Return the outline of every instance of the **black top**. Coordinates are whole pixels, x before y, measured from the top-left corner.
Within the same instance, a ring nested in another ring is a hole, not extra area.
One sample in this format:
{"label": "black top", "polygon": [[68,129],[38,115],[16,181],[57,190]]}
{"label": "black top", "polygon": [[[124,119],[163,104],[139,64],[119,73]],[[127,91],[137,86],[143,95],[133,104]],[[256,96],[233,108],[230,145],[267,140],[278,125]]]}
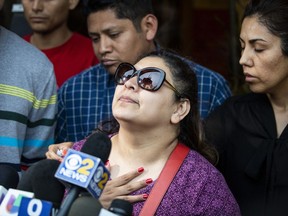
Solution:
{"label": "black top", "polygon": [[288,215],[288,128],[287,124],[279,139],[277,135],[276,123],[274,113],[270,102],[265,94],[256,94],[252,93],[242,96],[235,96],[230,98],[221,106],[216,109],[206,120],[205,125],[205,129],[208,142],[216,146],[220,155],[220,159],[218,167],[225,177],[228,184],[235,197],[238,202],[244,216],[267,215]]}

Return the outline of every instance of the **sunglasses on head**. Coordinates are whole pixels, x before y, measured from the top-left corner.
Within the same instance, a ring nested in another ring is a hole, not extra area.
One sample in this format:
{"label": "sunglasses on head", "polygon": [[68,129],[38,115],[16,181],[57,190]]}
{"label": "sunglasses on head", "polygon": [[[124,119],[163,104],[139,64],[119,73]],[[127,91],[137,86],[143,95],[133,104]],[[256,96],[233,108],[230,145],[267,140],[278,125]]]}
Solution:
{"label": "sunglasses on head", "polygon": [[138,70],[132,65],[128,63],[121,63],[116,70],[115,75],[115,80],[116,84],[121,85],[122,85],[131,78],[137,75],[137,85],[143,89],[150,91],[157,91],[162,85],[165,81],[168,85],[168,87],[174,91],[178,97],[181,97],[181,95],[174,86],[165,79],[166,73],[162,70],[158,68],[153,67],[149,67]]}

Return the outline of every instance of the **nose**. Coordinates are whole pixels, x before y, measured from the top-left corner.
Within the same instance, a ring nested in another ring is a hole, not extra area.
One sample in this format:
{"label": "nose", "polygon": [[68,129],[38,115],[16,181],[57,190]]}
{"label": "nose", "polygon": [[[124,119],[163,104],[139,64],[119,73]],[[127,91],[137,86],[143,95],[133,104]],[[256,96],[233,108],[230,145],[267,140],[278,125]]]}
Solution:
{"label": "nose", "polygon": [[252,66],[253,63],[251,53],[247,48],[244,48],[241,53],[241,56],[239,61],[240,65],[245,66]]}
{"label": "nose", "polygon": [[112,49],[111,43],[108,37],[102,36],[99,41],[99,53],[102,55],[106,55],[104,54],[108,53],[112,51]]}
{"label": "nose", "polygon": [[43,4],[42,0],[34,0],[32,3],[32,10],[36,12],[37,11],[42,11],[43,9]]}
{"label": "nose", "polygon": [[132,77],[124,83],[125,88],[130,89],[134,91],[138,91],[137,90],[139,87],[137,83],[137,76],[134,76]]}

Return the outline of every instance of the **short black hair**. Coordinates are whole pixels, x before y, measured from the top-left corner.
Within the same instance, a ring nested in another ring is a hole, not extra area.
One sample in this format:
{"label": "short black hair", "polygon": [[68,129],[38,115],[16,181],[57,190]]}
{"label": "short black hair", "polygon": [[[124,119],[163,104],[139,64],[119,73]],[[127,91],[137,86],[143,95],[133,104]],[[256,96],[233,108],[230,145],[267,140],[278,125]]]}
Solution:
{"label": "short black hair", "polygon": [[146,15],[150,14],[154,14],[153,6],[151,0],[88,0],[85,4],[85,11],[87,16],[91,13],[92,13],[105,10],[110,9],[115,11],[115,14],[118,19],[127,19],[131,20],[137,31],[141,31],[141,21]]}

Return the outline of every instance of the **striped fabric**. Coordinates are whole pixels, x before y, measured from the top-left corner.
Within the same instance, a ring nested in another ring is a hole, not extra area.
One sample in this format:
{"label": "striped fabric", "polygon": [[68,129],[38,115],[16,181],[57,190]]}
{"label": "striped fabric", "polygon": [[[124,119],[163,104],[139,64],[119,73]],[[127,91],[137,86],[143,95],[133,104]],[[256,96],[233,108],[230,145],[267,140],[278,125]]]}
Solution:
{"label": "striped fabric", "polygon": [[13,33],[1,27],[0,28],[0,121],[0,163],[9,164],[13,166],[19,171],[21,166],[28,166],[40,159],[44,158],[49,144],[54,143],[55,117],[57,110],[57,106],[56,83],[52,64],[47,59],[45,55]]}
{"label": "striped fabric", "polygon": [[56,142],[71,141],[81,140],[91,133],[92,130],[96,128],[97,125],[100,121],[107,120],[112,116],[112,104],[115,88],[113,76],[109,74],[102,65],[99,64],[71,78],[66,82],[62,86],[58,91],[58,115],[56,131]]}

